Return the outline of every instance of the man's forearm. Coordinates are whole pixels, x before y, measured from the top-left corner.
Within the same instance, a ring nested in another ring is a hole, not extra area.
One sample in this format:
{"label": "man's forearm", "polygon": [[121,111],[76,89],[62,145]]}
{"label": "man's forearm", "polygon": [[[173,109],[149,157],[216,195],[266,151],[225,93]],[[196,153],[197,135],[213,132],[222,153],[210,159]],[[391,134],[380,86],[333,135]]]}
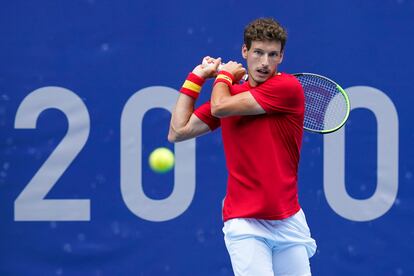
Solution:
{"label": "man's forearm", "polygon": [[220,63],[221,59],[215,59],[208,57],[203,58],[212,64],[208,66],[198,65],[194,69],[188,76],[180,90],[180,94],[175,107],[173,111],[169,129],[168,140],[171,142],[176,142],[196,137],[210,131],[209,126],[197,117],[194,113],[194,107],[196,99],[199,97],[202,86],[207,79],[215,76],[218,67]]}
{"label": "man's forearm", "polygon": [[[264,109],[260,106],[249,91],[238,93],[235,95],[231,95],[231,87],[234,79],[230,73],[221,71],[217,77],[213,89],[211,99],[211,111],[212,115],[218,118],[224,118],[229,116],[242,115],[254,115],[261,114],[265,113]],[[243,73],[243,69],[239,72]]]}
{"label": "man's forearm", "polygon": [[212,113],[214,114],[215,109],[219,107],[227,98],[231,97],[230,90],[229,86],[224,83],[216,83],[213,88],[211,97]]}
{"label": "man's forearm", "polygon": [[186,128],[192,115],[194,110],[194,106],[195,102],[198,97],[205,80],[194,73],[190,73],[184,83],[180,90],[180,94],[173,112],[172,115],[168,137],[169,141],[176,141],[185,136]]}
{"label": "man's forearm", "polygon": [[173,111],[170,126],[170,134],[172,130],[176,136],[177,135],[178,135],[187,124],[194,110],[194,108],[195,100],[192,98],[186,95],[182,94],[180,94],[177,101],[176,105]]}
{"label": "man's forearm", "polygon": [[231,98],[230,87],[232,85],[233,81],[233,77],[230,73],[221,71],[217,77],[213,87],[211,98],[211,103],[212,111],[212,115],[220,117],[221,113],[221,108],[227,99]]}

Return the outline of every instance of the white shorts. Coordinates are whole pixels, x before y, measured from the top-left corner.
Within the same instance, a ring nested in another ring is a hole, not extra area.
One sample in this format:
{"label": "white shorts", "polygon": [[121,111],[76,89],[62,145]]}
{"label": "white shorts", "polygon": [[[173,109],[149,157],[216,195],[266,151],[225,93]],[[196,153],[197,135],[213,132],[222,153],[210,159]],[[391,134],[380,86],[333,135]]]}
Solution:
{"label": "white shorts", "polygon": [[288,218],[281,220],[268,220],[248,218],[237,218],[228,220],[224,224],[223,231],[225,235],[225,243],[230,256],[234,273],[238,276],[289,276],[306,276],[311,275],[309,262],[309,258],[314,255],[316,248],[315,240],[311,238],[309,229],[302,209],[294,215]]}

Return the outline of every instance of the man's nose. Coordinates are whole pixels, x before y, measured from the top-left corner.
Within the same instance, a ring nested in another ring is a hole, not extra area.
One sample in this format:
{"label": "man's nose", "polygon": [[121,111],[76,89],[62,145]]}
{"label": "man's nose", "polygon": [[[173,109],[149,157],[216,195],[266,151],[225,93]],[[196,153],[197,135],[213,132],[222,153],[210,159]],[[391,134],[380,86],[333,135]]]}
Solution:
{"label": "man's nose", "polygon": [[268,54],[267,56],[266,54],[262,56],[262,61],[261,59],[262,66],[266,67],[269,66],[269,59]]}

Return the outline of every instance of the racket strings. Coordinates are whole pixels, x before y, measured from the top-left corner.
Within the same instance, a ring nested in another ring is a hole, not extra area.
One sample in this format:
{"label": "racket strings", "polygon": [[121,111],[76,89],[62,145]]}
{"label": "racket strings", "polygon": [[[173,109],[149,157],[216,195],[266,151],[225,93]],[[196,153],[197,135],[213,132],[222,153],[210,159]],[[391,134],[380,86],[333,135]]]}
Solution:
{"label": "racket strings", "polygon": [[336,84],[335,84],[330,81],[320,77],[311,75],[305,75],[301,76],[296,76],[302,85],[305,93],[305,110],[304,127],[311,130],[320,131],[334,129],[342,123],[347,113],[347,103],[342,94],[337,88]]}

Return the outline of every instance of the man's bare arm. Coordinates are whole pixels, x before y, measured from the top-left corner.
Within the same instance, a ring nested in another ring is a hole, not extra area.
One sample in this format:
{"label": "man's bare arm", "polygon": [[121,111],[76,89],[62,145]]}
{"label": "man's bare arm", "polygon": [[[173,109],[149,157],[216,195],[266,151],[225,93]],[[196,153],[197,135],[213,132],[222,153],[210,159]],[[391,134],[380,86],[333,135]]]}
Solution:
{"label": "man's bare arm", "polygon": [[[171,142],[177,142],[193,138],[209,132],[210,130],[209,126],[198,118],[193,112],[194,112],[195,99],[185,94],[180,93],[180,94],[172,114],[168,136],[168,140]],[[217,69],[221,61],[220,59],[215,59],[208,57],[204,58],[208,60],[213,64],[210,66],[204,66],[200,64],[194,68],[193,73],[201,78],[205,79],[215,77]]]}
{"label": "man's bare arm", "polygon": [[[265,110],[260,106],[249,91],[243,92],[236,95],[231,96],[229,87],[226,83],[218,82],[214,87],[212,92],[211,101],[212,115],[219,118],[237,115],[251,115],[264,114]],[[244,75],[245,71],[241,64],[234,62],[228,62],[222,69],[231,73],[237,82]]]}
{"label": "man's bare arm", "polygon": [[177,142],[193,138],[201,135],[206,133],[210,131],[209,127],[195,115],[193,114],[194,108],[194,104],[195,100],[187,95],[180,94],[178,99],[174,110],[172,114],[168,136],[168,140],[171,142]]}

